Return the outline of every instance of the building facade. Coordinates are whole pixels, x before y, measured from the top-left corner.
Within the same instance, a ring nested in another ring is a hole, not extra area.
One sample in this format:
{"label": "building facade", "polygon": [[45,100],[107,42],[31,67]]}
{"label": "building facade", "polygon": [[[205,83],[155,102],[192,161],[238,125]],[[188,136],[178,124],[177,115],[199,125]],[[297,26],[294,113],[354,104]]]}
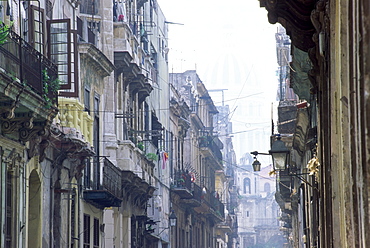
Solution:
{"label": "building facade", "polygon": [[232,248],[237,247],[238,237],[238,229],[237,231],[238,221],[237,216],[235,211],[239,202],[235,175],[236,155],[234,149],[232,137],[233,129],[232,123],[229,119],[230,113],[229,105],[224,105],[223,102],[221,106],[217,106],[218,114],[215,115],[213,120],[214,128],[223,144],[223,149],[222,149],[224,169],[216,171],[216,190],[225,206],[225,220],[217,225],[216,234],[219,240],[219,242],[225,245],[220,247],[227,247]]}
{"label": "building facade", "polygon": [[[0,242],[2,247],[185,247],[234,247],[236,234],[230,231],[236,222],[232,212],[225,214],[225,207],[230,199],[230,186],[223,162],[222,145],[212,121],[218,112],[204,85],[194,70],[169,77],[167,64],[168,44],[167,24],[163,13],[155,0],[145,1],[138,0],[121,2],[92,0],[76,1],[58,1],[20,2],[11,1],[2,3],[0,40],[1,134],[0,138],[1,160],[1,227]],[[176,226],[169,223],[174,213],[177,219]],[[232,152],[232,144],[229,138],[227,151]],[[232,153],[227,161],[234,161]]]}
{"label": "building facade", "polygon": [[362,1],[332,1],[328,0],[296,1],[283,0],[281,1],[260,1],[262,7],[267,9],[269,23],[282,23],[290,37],[292,58],[290,74],[291,86],[300,99],[296,106],[296,126],[290,140],[285,140],[291,148],[291,159],[287,170],[279,172],[279,176],[289,180],[288,189],[283,192],[286,210],[291,212],[286,220],[291,219],[293,229],[291,233],[290,246],[295,247],[369,247],[370,239],[366,231],[369,221],[368,179],[369,172],[367,168],[369,163],[368,140],[368,91],[369,87],[368,76],[368,40],[369,21],[366,15],[370,3]]}
{"label": "building facade", "polygon": [[272,170],[272,166],[263,166],[259,172],[254,172],[252,166],[253,159],[251,155],[247,153],[241,160],[241,164],[236,170],[236,177],[239,194],[240,202],[237,213],[238,221],[239,246],[244,248],[265,246],[272,247],[283,247],[283,238],[282,233],[280,230],[280,210],[276,201],[275,202],[276,185],[274,176],[269,174]]}
{"label": "building facade", "polygon": [[221,193],[225,191],[224,184],[225,180],[222,151],[223,145],[214,129],[213,118],[218,112],[204,85],[195,71],[187,71],[183,73],[170,73],[170,83],[173,88],[171,98],[173,121],[178,123],[178,133],[174,135],[173,152],[178,154],[177,159],[172,165],[174,180],[171,189],[172,206],[178,217],[178,225],[171,230],[174,247],[225,247],[227,242],[225,232],[221,232],[223,226],[217,225],[225,221],[225,206],[222,201],[227,197]]}
{"label": "building facade", "polygon": [[[155,1],[84,1],[62,1],[43,1],[22,3],[14,1],[1,3],[1,83],[2,87],[1,124],[1,177],[2,203],[1,222],[2,230],[0,238],[1,247],[157,247],[162,238],[153,238],[151,225],[157,224],[148,212],[149,201],[158,187],[160,174],[155,161],[158,152],[166,150],[167,115],[158,109],[169,107],[167,79],[167,32],[164,15]],[[163,204],[163,216],[169,213],[169,185],[163,194],[167,204]],[[152,101],[148,97],[152,93],[163,101]],[[168,244],[169,240],[164,237],[164,242]]]}

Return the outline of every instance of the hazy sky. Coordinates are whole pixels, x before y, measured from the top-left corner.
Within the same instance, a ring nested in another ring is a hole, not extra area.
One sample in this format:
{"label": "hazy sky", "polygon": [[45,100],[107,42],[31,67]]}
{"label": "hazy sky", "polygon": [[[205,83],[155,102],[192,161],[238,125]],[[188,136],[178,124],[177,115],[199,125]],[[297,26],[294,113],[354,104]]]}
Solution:
{"label": "hazy sky", "polygon": [[[277,69],[275,39],[276,26],[269,24],[266,10],[259,7],[259,0],[234,0],[230,1],[210,0],[189,0],[185,1],[173,0],[157,0],[168,22],[181,23],[185,25],[169,24],[169,62],[170,72],[182,72],[196,69],[201,79],[208,89],[227,89],[224,93],[224,103],[230,106],[230,117],[233,124],[234,137],[233,141],[238,160],[244,154],[254,150],[266,153],[269,149],[269,137],[271,133],[271,103],[275,101],[277,82],[276,71]],[[211,94],[216,105],[221,105],[221,92]],[[261,163],[264,159],[268,163],[269,158],[261,158]]]}

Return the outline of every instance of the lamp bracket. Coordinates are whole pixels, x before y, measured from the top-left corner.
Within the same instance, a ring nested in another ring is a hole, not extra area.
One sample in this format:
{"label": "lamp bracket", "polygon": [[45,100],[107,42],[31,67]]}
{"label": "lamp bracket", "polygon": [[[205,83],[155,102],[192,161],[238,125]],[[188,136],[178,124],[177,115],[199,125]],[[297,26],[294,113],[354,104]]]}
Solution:
{"label": "lamp bracket", "polygon": [[290,176],[294,176],[301,180],[312,188],[318,191],[318,188],[314,186],[304,178],[300,176],[302,175],[306,175],[310,173],[295,174],[290,172],[288,175]]}
{"label": "lamp bracket", "polygon": [[257,151],[252,151],[254,152],[250,152],[251,154],[255,156],[260,155],[272,155],[268,153],[261,153]]}

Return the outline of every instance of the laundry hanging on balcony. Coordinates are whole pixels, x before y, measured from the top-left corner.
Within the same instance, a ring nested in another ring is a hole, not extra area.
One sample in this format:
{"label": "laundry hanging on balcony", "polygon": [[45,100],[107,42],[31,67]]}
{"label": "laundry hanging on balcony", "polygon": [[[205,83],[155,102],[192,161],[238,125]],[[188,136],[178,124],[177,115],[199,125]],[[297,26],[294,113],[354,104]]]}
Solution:
{"label": "laundry hanging on balcony", "polygon": [[168,159],[168,153],[164,151],[162,151],[161,150],[160,155],[159,157],[162,162],[162,169],[165,169],[166,168],[166,164]]}
{"label": "laundry hanging on balcony", "polygon": [[114,7],[114,17],[115,21],[122,22],[127,22],[126,8],[124,0],[119,2],[115,2]]}

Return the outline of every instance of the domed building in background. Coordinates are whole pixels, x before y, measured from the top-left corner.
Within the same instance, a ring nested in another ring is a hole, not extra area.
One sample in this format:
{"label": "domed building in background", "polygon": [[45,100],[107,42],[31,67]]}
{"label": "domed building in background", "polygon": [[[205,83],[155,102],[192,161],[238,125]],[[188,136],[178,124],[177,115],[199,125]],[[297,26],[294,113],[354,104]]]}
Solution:
{"label": "domed building in background", "polygon": [[258,247],[283,247],[284,241],[283,235],[280,229],[279,217],[280,213],[279,206],[275,200],[276,184],[276,179],[274,175],[269,175],[272,170],[272,165],[262,165],[261,171],[257,172],[254,172],[252,166],[253,158],[248,152],[240,159],[240,165],[236,170],[236,181],[239,191],[240,204],[237,210],[239,242],[241,248]]}

